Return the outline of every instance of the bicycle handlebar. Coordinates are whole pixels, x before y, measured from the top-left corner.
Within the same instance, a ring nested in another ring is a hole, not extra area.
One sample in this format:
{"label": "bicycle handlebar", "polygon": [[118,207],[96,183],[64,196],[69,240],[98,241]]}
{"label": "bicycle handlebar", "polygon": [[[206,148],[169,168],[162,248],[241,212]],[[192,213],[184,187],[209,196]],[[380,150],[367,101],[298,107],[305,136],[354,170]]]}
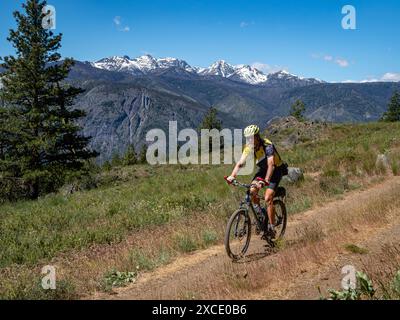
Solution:
{"label": "bicycle handlebar", "polygon": [[225,175],[224,180],[230,185],[243,187],[249,189],[251,188],[251,185],[241,183],[235,179],[235,180],[231,181],[233,182],[228,181],[228,177],[226,176]]}
{"label": "bicycle handlebar", "polygon": [[[224,180],[230,185],[242,187],[248,189],[249,189],[255,184],[245,184],[238,181],[236,179],[231,182],[228,181],[228,177],[226,176],[225,175]],[[256,180],[264,182],[266,181],[260,178]],[[265,187],[267,184],[264,186]]]}

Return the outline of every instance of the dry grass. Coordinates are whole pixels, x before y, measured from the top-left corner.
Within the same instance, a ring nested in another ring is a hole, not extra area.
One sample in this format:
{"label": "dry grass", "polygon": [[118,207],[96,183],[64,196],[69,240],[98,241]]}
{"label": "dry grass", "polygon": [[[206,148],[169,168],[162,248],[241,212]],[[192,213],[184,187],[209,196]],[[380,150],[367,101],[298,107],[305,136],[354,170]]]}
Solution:
{"label": "dry grass", "polygon": [[386,243],[379,252],[375,253],[363,260],[362,267],[371,278],[377,291],[377,296],[386,299],[395,299],[400,300],[400,282],[395,287],[393,280],[398,272],[400,271],[400,245],[397,243]]}
{"label": "dry grass", "polygon": [[[383,227],[389,224],[392,218],[399,214],[400,200],[398,196],[398,188],[392,188],[389,192],[382,194],[378,200],[371,200],[367,203],[354,208],[351,215],[346,212],[346,208],[342,208],[319,224],[307,221],[296,227],[294,240],[277,254],[265,259],[250,263],[243,268],[237,265],[226,263],[222,272],[217,268],[209,270],[208,274],[214,276],[207,280],[208,286],[204,288],[205,278],[200,278],[196,284],[191,283],[190,289],[197,293],[198,298],[207,299],[211,298],[222,299],[238,299],[254,297],[263,298],[284,295],[281,288],[288,288],[291,281],[295,281],[297,277],[308,269],[317,268],[335,259],[337,255],[343,252],[343,247],[351,240],[355,241],[360,238],[367,239]],[[382,265],[391,260],[386,266],[392,266],[389,271],[385,271],[388,279],[392,279],[393,274],[399,266],[398,260],[392,258],[400,251],[386,250],[388,257],[380,263],[378,268],[375,260],[371,265],[382,273]],[[376,209],[381,209],[380,214],[376,214]],[[323,230],[330,230],[325,234]],[[180,295],[185,295],[183,290]]]}
{"label": "dry grass", "polygon": [[[226,219],[221,219],[221,211],[217,214],[213,214],[217,208],[213,208],[212,212],[203,212],[166,225],[144,229],[133,234],[117,244],[107,245],[95,245],[88,249],[69,254],[61,255],[53,259],[48,264],[56,266],[58,280],[74,284],[73,291],[68,296],[79,297],[76,292],[85,294],[105,290],[104,278],[106,274],[112,270],[127,272],[133,271],[146,272],[168,263],[180,254],[207,247],[222,240]],[[22,267],[3,268],[2,280],[0,294],[2,290],[9,292],[8,298],[13,299],[18,296],[12,294],[17,291],[19,282],[28,288],[25,298],[30,298],[30,294],[37,294],[32,288],[37,286],[40,280],[40,267],[36,268],[33,272],[39,275],[32,281],[32,268]],[[195,247],[188,250],[189,243]],[[16,290],[9,290],[15,285]],[[226,211],[226,217],[231,212]],[[219,207],[218,210],[225,210]]]}
{"label": "dry grass", "polygon": [[[139,271],[139,275],[153,270],[197,249],[203,249],[216,244],[221,244],[227,219],[243,196],[242,190],[233,190],[223,185],[222,177],[230,171],[230,166],[212,167],[181,167],[166,166],[155,168],[146,167],[117,168],[104,175],[108,184],[97,190],[78,193],[69,198],[56,195],[38,201],[2,206],[2,222],[0,226],[8,238],[1,256],[4,268],[0,269],[0,298],[65,298],[80,297],[103,289],[104,277],[110,270],[127,271]],[[374,167],[377,149],[381,146],[392,150],[392,172],[397,172],[400,142],[391,138],[389,134],[399,130],[399,125],[372,124],[359,126],[340,126],[324,133],[322,141],[310,141],[284,153],[291,165],[303,167],[307,173],[305,181],[294,185],[285,185],[288,190],[288,210],[290,214],[298,213],[321,206],[341,198],[349,191],[377,184],[388,177],[377,176]],[[273,281],[280,282],[270,270],[296,275],[300,266],[324,260],[325,253],[335,236],[344,236],[348,230],[350,235],[358,225],[371,225],[375,227],[386,224],[388,203],[382,203],[383,196],[379,201],[370,201],[367,207],[363,204],[350,212],[345,210],[302,227],[289,241],[283,243],[277,261],[270,263],[268,259],[251,263],[246,276],[231,276],[233,271],[243,268],[229,264],[205,271],[205,279],[199,274],[199,288],[190,286],[185,291],[175,288],[176,296],[188,297],[197,296],[208,297],[203,291],[218,297],[240,296],[238,292],[247,292],[253,288],[265,288],[265,282],[258,280],[270,277]],[[55,264],[61,289],[54,297],[38,291],[41,265]],[[19,239],[25,245],[19,245],[12,230],[18,230]],[[203,287],[210,279],[214,281],[210,288],[204,291]],[[221,277],[220,269],[227,272],[225,277]],[[389,201],[395,201],[394,197],[385,198]],[[332,252],[340,249],[333,245]]]}
{"label": "dry grass", "polygon": [[[95,245],[88,249],[60,255],[48,263],[57,267],[58,278],[64,285],[65,289],[59,292],[60,298],[79,298],[98,291],[103,291],[107,289],[104,282],[104,276],[112,270],[127,272],[138,270],[139,274],[151,271],[170,262],[179,256],[197,249],[204,249],[213,244],[222,243],[224,230],[227,219],[235,207],[235,202],[224,205],[214,205],[206,211],[160,226],[155,226],[137,231],[118,244],[102,245]],[[291,240],[282,243],[278,261],[271,264],[262,260],[249,264],[245,278],[235,273],[236,266],[228,263],[224,266],[225,276],[220,275],[220,267],[206,271],[206,280],[199,274],[199,287],[191,285],[187,290],[176,289],[176,297],[196,296],[204,298],[215,296],[222,298],[235,297],[239,298],[246,294],[265,287],[267,280],[260,282],[258,278],[271,274],[271,282],[278,280],[274,271],[295,277],[308,264],[317,264],[324,260],[325,252],[339,252],[340,246],[331,247],[335,233],[340,240],[347,230],[351,232],[355,225],[369,224],[378,225],[387,223],[385,208],[394,207],[400,204],[395,192],[389,192],[377,202],[363,204],[350,212],[342,210],[322,221],[318,220],[304,223],[295,228]],[[36,288],[40,280],[40,267],[33,269],[24,266],[7,268],[2,271],[2,283],[0,291],[8,292],[7,298],[34,298],[38,295]],[[313,196],[316,203],[329,198],[316,192]],[[204,290],[204,283],[214,282],[211,288]],[[307,182],[301,189],[310,190]],[[318,179],[309,181],[309,183],[318,183]],[[383,214],[375,215],[378,208]],[[32,278],[32,271],[39,276]],[[368,181],[364,184],[375,182]]]}

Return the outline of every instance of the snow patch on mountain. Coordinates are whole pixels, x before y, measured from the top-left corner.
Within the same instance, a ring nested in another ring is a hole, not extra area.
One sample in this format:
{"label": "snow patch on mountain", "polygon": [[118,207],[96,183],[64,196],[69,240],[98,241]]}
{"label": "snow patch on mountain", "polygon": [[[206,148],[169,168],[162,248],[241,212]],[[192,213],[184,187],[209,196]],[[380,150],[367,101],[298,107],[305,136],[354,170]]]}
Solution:
{"label": "snow patch on mountain", "polygon": [[208,68],[203,69],[200,73],[202,75],[208,75],[219,76],[227,78],[231,76],[231,75],[235,73],[235,67],[223,60],[219,60],[213,64]]}
{"label": "snow patch on mountain", "polygon": [[132,59],[127,56],[120,57],[116,56],[102,59],[96,62],[92,63],[94,67],[111,71],[126,72],[133,74],[133,75],[148,74],[158,70],[163,70],[171,68],[175,68],[183,70],[190,73],[197,74],[201,76],[217,76],[226,78],[235,81],[243,82],[253,85],[260,85],[277,84],[281,82],[287,82],[293,85],[305,85],[323,83],[323,81],[316,79],[299,77],[284,70],[266,75],[261,71],[248,65],[232,65],[223,60],[219,60],[207,68],[192,67],[186,61],[170,57],[166,58],[156,59],[150,55],[144,55],[137,58]]}
{"label": "snow patch on mountain", "polygon": [[284,83],[298,86],[316,84],[324,83],[325,82],[318,79],[300,77],[296,75],[290,73],[285,70],[282,70],[277,72],[273,73],[267,75],[267,79],[266,83],[271,84],[279,84]]}
{"label": "snow patch on mountain", "polygon": [[156,59],[150,55],[147,54],[136,58],[131,60],[128,56],[118,57],[120,56],[114,56],[109,58],[105,58],[91,64],[95,67],[110,71],[126,72],[134,74],[145,74],[161,69],[175,68],[179,68],[184,70],[188,72],[192,72],[196,73],[197,69],[192,67],[185,61],[174,58],[168,58]]}
{"label": "snow patch on mountain", "polygon": [[267,76],[263,73],[257,69],[253,68],[248,65],[239,65],[241,66],[237,66],[235,73],[228,78],[241,81],[251,84],[256,85],[264,83],[267,81]]}
{"label": "snow patch on mountain", "polygon": [[162,69],[175,68],[179,68],[184,70],[188,72],[197,72],[197,68],[195,68],[189,65],[186,61],[174,58],[162,58],[157,60],[158,66],[158,67]]}

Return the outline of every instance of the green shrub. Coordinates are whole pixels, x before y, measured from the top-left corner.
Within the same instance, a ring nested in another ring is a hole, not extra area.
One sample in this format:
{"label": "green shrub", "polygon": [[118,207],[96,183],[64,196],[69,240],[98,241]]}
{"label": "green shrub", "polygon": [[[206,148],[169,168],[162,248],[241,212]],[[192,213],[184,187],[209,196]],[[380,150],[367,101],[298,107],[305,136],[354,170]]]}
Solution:
{"label": "green shrub", "polygon": [[104,279],[105,285],[105,289],[111,289],[115,287],[123,287],[127,285],[136,281],[137,273],[135,272],[120,272],[113,269],[105,274]]}
{"label": "green shrub", "polygon": [[328,169],[323,172],[322,176],[327,177],[333,178],[340,177],[340,172],[338,170],[332,169]]}
{"label": "green shrub", "polygon": [[198,249],[198,245],[196,241],[189,235],[178,235],[175,240],[178,248],[181,252],[188,253],[192,252]]}
{"label": "green shrub", "polygon": [[27,278],[26,275],[20,278],[17,283],[15,282],[8,282],[4,278],[0,283],[0,299],[7,300],[70,300],[79,298],[78,294],[75,287],[71,281],[63,279],[58,279],[56,283],[56,290],[51,289],[47,290],[43,289],[41,279],[36,277],[32,278]]}
{"label": "green shrub", "polygon": [[130,255],[130,261],[132,265],[133,266],[138,270],[143,270],[150,271],[154,269],[157,265],[157,264],[153,257],[151,257],[147,254],[141,250],[134,250]]}
{"label": "green shrub", "polygon": [[[313,203],[312,199],[308,196],[302,195],[304,196],[296,197],[295,199],[291,198],[288,202],[287,205],[287,209],[290,214],[294,214],[296,213],[305,211],[311,208]],[[289,198],[291,196],[290,192],[289,194]]]}
{"label": "green shrub", "polygon": [[205,231],[204,231],[202,236],[203,242],[206,245],[204,246],[209,246],[214,244],[217,243],[218,239],[218,236],[216,232],[211,230],[207,230]]}
{"label": "green shrub", "polygon": [[325,193],[330,194],[342,194],[344,191],[349,190],[349,185],[348,178],[340,175],[332,175],[330,176],[321,176],[319,182],[319,186],[321,190]]}
{"label": "green shrub", "polygon": [[376,292],[373,286],[372,282],[366,274],[362,272],[357,272],[356,275],[357,285],[355,289],[350,288],[346,290],[338,291],[330,289],[328,291],[330,294],[329,300],[360,300],[364,297],[370,299],[374,298]]}
{"label": "green shrub", "polygon": [[357,245],[351,244],[347,244],[346,246],[345,244],[345,249],[353,253],[360,254],[364,254],[368,253],[368,250],[364,248],[358,247]]}
{"label": "green shrub", "polygon": [[393,161],[391,165],[391,167],[393,175],[397,176],[397,174],[398,176],[400,171],[399,168],[399,163],[397,161]]}

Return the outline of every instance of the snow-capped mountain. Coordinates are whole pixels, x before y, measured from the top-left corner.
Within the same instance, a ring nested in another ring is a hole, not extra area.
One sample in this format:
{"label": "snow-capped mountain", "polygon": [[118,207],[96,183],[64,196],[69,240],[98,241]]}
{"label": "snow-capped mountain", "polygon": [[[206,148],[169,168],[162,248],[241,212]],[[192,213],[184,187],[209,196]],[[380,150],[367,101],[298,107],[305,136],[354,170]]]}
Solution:
{"label": "snow-capped mountain", "polygon": [[258,70],[247,65],[239,65],[235,66],[230,64],[223,60],[220,60],[211,65],[209,68],[201,69],[199,72],[200,75],[206,75],[219,76],[233,80],[247,83],[252,84],[261,84],[267,81],[267,77],[265,74]]}
{"label": "snow-capped mountain", "polygon": [[274,86],[278,85],[280,86],[284,84],[287,87],[293,87],[304,86],[308,85],[324,83],[325,82],[318,79],[312,78],[305,78],[301,77],[291,74],[284,70],[277,72],[269,74],[268,74],[266,83],[268,83],[268,85]]}
{"label": "snow-capped mountain", "polygon": [[195,73],[198,71],[198,68],[193,67],[189,65],[186,61],[174,58],[163,58],[157,60],[158,66],[158,68],[164,69],[173,68],[177,68],[182,69],[188,72]]}
{"label": "snow-capped mountain", "polygon": [[145,55],[141,56],[132,60],[132,63],[141,71],[145,73],[149,72],[158,68],[159,67],[158,62],[157,60],[150,55]]}
{"label": "snow-capped mountain", "polygon": [[144,55],[134,59],[131,59],[127,56],[120,57],[118,56],[114,56],[109,58],[105,58],[91,64],[95,67],[111,71],[126,72],[136,75],[149,73],[155,71],[155,70],[172,68],[173,67],[182,69],[188,72],[197,72],[197,69],[193,68],[186,62],[182,60],[171,58],[156,59],[149,55]]}
{"label": "snow-capped mountain", "polygon": [[266,75],[259,70],[248,65],[232,65],[223,60],[219,60],[207,68],[192,67],[186,61],[174,58],[166,58],[156,59],[150,55],[146,55],[133,59],[126,56],[120,57],[116,56],[102,59],[96,62],[92,63],[94,67],[111,71],[126,72],[136,75],[140,75],[152,73],[161,70],[172,68],[178,69],[201,76],[217,76],[229,79],[234,81],[247,83],[253,85],[279,85],[284,83],[288,86],[300,86],[323,83],[323,81],[311,78],[307,79],[296,76],[285,71],[280,71],[276,73]]}
{"label": "snow-capped mountain", "polygon": [[118,56],[112,56],[114,57],[105,58],[98,61],[94,63],[92,63],[93,66],[97,68],[106,70],[111,71],[123,72],[127,72],[136,75],[144,74],[143,73],[140,68],[140,66],[135,62],[137,61],[132,60],[127,56],[120,57]]}
{"label": "snow-capped mountain", "polygon": [[211,65],[209,68],[201,69],[198,74],[205,75],[219,76],[227,78],[234,74],[236,70],[235,67],[229,64],[223,60],[220,60]]}
{"label": "snow-capped mountain", "polygon": [[236,67],[236,69],[235,73],[230,76],[229,79],[240,81],[255,85],[266,83],[268,77],[263,73],[257,69],[251,67],[247,65],[241,65]]}

